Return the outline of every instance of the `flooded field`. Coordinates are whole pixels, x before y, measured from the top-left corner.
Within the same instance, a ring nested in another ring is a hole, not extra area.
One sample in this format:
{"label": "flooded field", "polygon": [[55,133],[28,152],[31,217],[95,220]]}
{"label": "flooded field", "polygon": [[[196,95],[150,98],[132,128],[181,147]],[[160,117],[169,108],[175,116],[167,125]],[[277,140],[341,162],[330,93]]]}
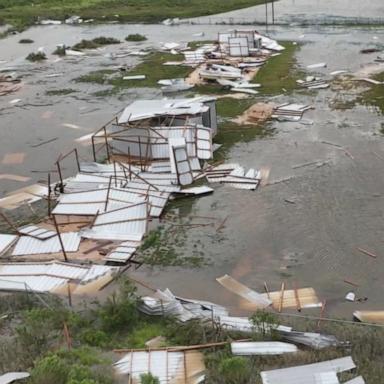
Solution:
{"label": "flooded field", "polygon": [[[209,216],[224,222],[220,232],[213,227],[187,229],[176,248],[178,254],[203,256],[206,264],[202,267],[142,267],[131,275],[155,287],[169,288],[180,296],[200,298],[223,304],[236,313],[244,313],[243,303],[216,282],[215,278],[227,273],[256,290],[262,291],[264,281],[273,290],[278,290],[283,280],[289,288],[296,282],[300,286],[314,287],[321,298],[327,298],[327,313],[349,317],[355,309],[382,309],[384,304],[381,275],[384,267],[382,231],[383,227],[384,196],[382,115],[375,108],[359,105],[341,110],[335,109],[335,103],[344,93],[336,87],[316,92],[298,91],[288,96],[283,94],[273,97],[275,103],[294,102],[313,105],[315,109],[306,113],[305,118],[314,124],[268,122],[267,129],[272,135],[244,139],[242,133],[227,155],[228,162],[237,162],[246,167],[270,169],[269,184],[252,193],[217,185],[213,194],[193,200],[185,199],[171,205],[170,212],[183,218]],[[30,177],[26,182],[1,180],[0,194],[26,186],[46,176],[57,156],[77,146],[83,159],[91,160],[91,147],[77,143],[77,139],[96,130],[131,101],[140,97],[154,98],[161,97],[160,90],[133,88],[113,96],[97,97],[93,93],[106,88],[102,85],[78,83],[73,80],[94,70],[139,63],[140,58],[130,57],[112,60],[107,54],[132,46],[160,48],[160,42],[180,42],[215,39],[218,32],[228,29],[224,26],[187,25],[172,27],[153,25],[105,25],[80,27],[60,26],[34,27],[19,35],[0,40],[1,68],[10,67],[24,78],[22,91],[0,98],[1,127],[0,160],[6,153],[26,153],[21,164],[1,164],[2,173]],[[360,55],[360,49],[384,43],[384,29],[313,27],[276,27],[268,32],[275,39],[294,41],[301,45],[296,57],[300,68],[319,62],[327,62],[327,67],[317,70],[328,77],[330,72],[337,70],[357,71],[374,60],[376,54]],[[60,59],[49,54],[44,64],[27,63],[24,59],[27,54],[41,46],[50,54],[60,42],[71,45],[85,38],[109,36],[121,39],[138,30],[149,39],[140,45],[129,43],[107,47],[94,56]],[[285,2],[291,7],[284,12],[310,12],[301,1],[283,1],[276,3],[277,15]],[[346,303],[343,296],[352,288],[359,297],[368,297],[368,302],[354,304]],[[69,95],[46,95],[47,90],[74,89]],[[369,249],[379,255],[375,260],[357,251],[357,247]],[[20,38],[32,38],[35,42],[27,46],[17,43]],[[370,11],[373,16],[383,7],[377,0]],[[327,3],[318,1],[318,13],[325,12]],[[351,16],[359,15],[359,10],[350,6]],[[69,176],[76,170],[68,168],[65,175]],[[204,37],[192,36],[204,30]],[[255,102],[269,99],[255,96]],[[353,281],[358,287],[347,284],[344,280]],[[17,104],[9,104],[16,98],[22,99]],[[314,162],[323,163],[304,166],[300,165]],[[46,77],[56,73],[63,74],[57,77]]]}

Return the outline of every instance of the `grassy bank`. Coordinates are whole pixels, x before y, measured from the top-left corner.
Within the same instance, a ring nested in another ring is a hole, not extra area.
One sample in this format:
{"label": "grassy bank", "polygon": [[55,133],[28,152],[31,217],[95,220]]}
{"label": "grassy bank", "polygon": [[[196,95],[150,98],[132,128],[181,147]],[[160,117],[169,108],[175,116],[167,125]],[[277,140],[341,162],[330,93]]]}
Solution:
{"label": "grassy bank", "polygon": [[291,42],[278,42],[286,48],[280,55],[272,57],[267,62],[259,71],[254,78],[252,82],[261,83],[260,94],[265,95],[274,95],[284,93],[292,92],[293,90],[298,88],[297,85],[296,80],[302,77],[302,73],[297,69],[295,55],[300,46]]}
{"label": "grassy bank", "polygon": [[[370,89],[362,93],[360,101],[362,104],[376,107],[381,114],[384,114],[384,98],[383,85],[374,85],[370,85]],[[382,73],[372,76],[373,79],[379,81],[384,82],[384,71]]]}
{"label": "grassy bank", "polygon": [[264,3],[264,0],[228,0],[224,1],[218,0],[179,0],[175,1],[163,0],[137,0],[133,1],[117,0],[36,0],[32,2],[27,0],[2,0],[0,3],[0,21],[11,24],[19,28],[24,28],[33,24],[39,19],[49,18],[62,20],[71,15],[78,15],[85,19],[93,19],[101,22],[110,21],[131,22],[158,22],[167,18],[181,18],[202,16],[215,14],[248,7]]}

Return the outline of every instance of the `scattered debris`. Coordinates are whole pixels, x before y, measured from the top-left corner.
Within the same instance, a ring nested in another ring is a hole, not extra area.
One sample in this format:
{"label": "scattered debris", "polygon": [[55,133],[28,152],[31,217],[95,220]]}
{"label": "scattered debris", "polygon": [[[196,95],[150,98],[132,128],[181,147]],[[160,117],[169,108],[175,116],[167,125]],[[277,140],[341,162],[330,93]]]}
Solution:
{"label": "scattered debris", "polygon": [[375,48],[368,48],[360,50],[360,53],[364,54],[368,54],[372,53],[381,52],[381,49]]}
{"label": "scattered debris", "polygon": [[9,384],[16,381],[28,378],[31,375],[27,372],[9,372],[0,376],[0,384]]}
{"label": "scattered debris", "polygon": [[331,85],[324,80],[320,78],[313,76],[307,76],[305,80],[297,80],[297,84],[304,88],[311,89],[322,89],[327,88]]}
{"label": "scattered debris", "polygon": [[160,80],[159,79],[158,84],[162,85],[161,89],[163,93],[169,93],[180,92],[188,90],[194,87],[194,85],[189,84],[182,78],[177,78],[175,79],[168,79]]}
{"label": "scattered debris", "polygon": [[327,67],[327,64],[324,62],[320,63],[319,63],[308,65],[307,66],[308,69],[312,69],[323,68]]}
{"label": "scattered debris", "polygon": [[273,113],[271,117],[276,119],[279,121],[300,121],[305,111],[314,108],[309,105],[295,104],[285,103],[275,107],[273,110]]}
{"label": "scattered debris", "polygon": [[358,247],[357,250],[373,258],[377,258],[377,255],[362,248]]}
{"label": "scattered debris", "polygon": [[356,298],[356,297],[355,293],[351,291],[352,292],[348,292],[345,297],[346,300],[349,301],[354,302]]}
{"label": "scattered debris", "polygon": [[123,80],[142,80],[146,79],[146,75],[132,75],[130,76],[125,76],[124,75]]}

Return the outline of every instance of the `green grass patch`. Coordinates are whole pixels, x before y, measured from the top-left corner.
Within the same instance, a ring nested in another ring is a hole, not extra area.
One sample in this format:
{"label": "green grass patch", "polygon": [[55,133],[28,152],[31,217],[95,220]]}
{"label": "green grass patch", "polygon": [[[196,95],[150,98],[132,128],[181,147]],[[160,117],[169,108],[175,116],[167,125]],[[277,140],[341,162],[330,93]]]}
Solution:
{"label": "green grass patch", "polygon": [[[370,89],[366,91],[361,94],[360,103],[364,105],[368,105],[376,107],[380,114],[384,114],[384,98],[383,85],[375,85],[370,85]],[[384,81],[384,72],[372,76],[372,78],[378,81]]]}
{"label": "green grass patch", "polygon": [[264,0],[227,0],[224,2],[220,0],[179,0],[175,1],[163,0],[138,0],[132,1],[118,0],[35,0],[32,2],[28,0],[2,0],[0,4],[0,18],[4,23],[8,23],[16,27],[20,30],[37,22],[40,17],[42,19],[47,18],[64,20],[69,15],[75,14],[80,16],[84,19],[92,19],[103,22],[111,20],[125,22],[158,22],[168,18],[181,17],[194,17],[219,13],[252,6],[264,3]]}
{"label": "green grass patch", "polygon": [[236,99],[229,97],[224,97],[217,100],[217,104],[216,105],[217,109],[217,113],[220,117],[227,118],[233,118],[240,115],[252,105],[256,102],[253,98],[240,99]]}
{"label": "green grass patch", "polygon": [[46,95],[51,96],[55,96],[66,95],[77,92],[76,91],[76,90],[69,88],[65,88],[67,89],[62,89],[50,90],[46,91]]}
{"label": "green grass patch", "polygon": [[64,46],[57,46],[57,47],[52,53],[52,54],[60,56],[65,56],[66,54],[66,47]]}
{"label": "green grass patch", "polygon": [[[151,87],[158,87],[157,81],[161,79],[185,77],[193,70],[189,67],[175,66],[167,66],[163,65],[164,62],[184,59],[182,55],[173,55],[169,53],[156,52],[150,54],[144,58],[143,62],[138,65],[133,69],[123,73],[119,71],[107,70],[102,70],[94,71],[75,79],[75,81],[102,84],[112,86],[112,89],[98,92],[97,96],[104,96],[118,93],[128,88]],[[143,80],[124,80],[123,77],[132,75],[144,75],[147,77]]]}
{"label": "green grass patch", "polygon": [[139,34],[129,34],[125,39],[126,41],[131,42],[139,42],[147,40],[146,36]]}
{"label": "green grass patch", "polygon": [[280,55],[269,58],[266,64],[263,65],[257,73],[253,80],[254,83],[260,83],[261,87],[259,91],[261,95],[274,95],[282,93],[287,93],[291,92],[297,88],[296,80],[302,77],[304,75],[297,69],[295,55],[300,46],[291,42],[279,42],[286,48]]}

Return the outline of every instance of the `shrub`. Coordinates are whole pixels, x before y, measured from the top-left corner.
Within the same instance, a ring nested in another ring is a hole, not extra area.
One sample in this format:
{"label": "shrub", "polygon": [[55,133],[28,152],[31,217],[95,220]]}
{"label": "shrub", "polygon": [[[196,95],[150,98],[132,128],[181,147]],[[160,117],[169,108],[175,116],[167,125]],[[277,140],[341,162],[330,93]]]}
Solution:
{"label": "shrub", "polygon": [[21,44],[30,44],[35,42],[31,39],[25,38],[27,39],[20,39],[19,42]]}
{"label": "shrub", "polygon": [[271,338],[276,338],[277,335],[276,330],[278,323],[277,319],[275,315],[269,312],[261,310],[257,310],[250,318],[250,320],[253,325],[254,331],[256,337],[259,335],[264,340],[267,336]]}
{"label": "shrub", "polygon": [[146,36],[139,34],[129,34],[125,39],[126,41],[137,42],[143,41],[147,40]]}
{"label": "shrub", "polygon": [[47,58],[44,52],[36,52],[38,53],[31,52],[26,58],[26,60],[28,60],[32,62],[42,61],[47,59]]}
{"label": "shrub", "polygon": [[92,41],[97,44],[100,45],[107,45],[116,44],[120,44],[120,40],[110,37],[105,37],[101,36],[103,37],[98,37],[93,39]]}
{"label": "shrub", "polygon": [[67,55],[66,54],[66,47],[63,45],[59,45],[53,52],[54,55],[63,56]]}
{"label": "shrub", "polygon": [[66,384],[68,376],[69,368],[65,361],[61,359],[56,355],[51,354],[45,357],[37,362],[31,373],[31,378],[30,380],[31,384]]}
{"label": "shrub", "polygon": [[219,365],[219,371],[222,376],[223,381],[227,384],[238,384],[247,383],[250,376],[250,371],[251,371],[250,367],[249,362],[246,358],[240,357],[229,357],[222,360]]}
{"label": "shrub", "polygon": [[91,40],[84,40],[84,39],[79,42],[80,43],[75,44],[72,48],[76,50],[89,49],[95,49],[99,47],[99,45]]}
{"label": "shrub", "polygon": [[154,376],[150,373],[146,374],[144,374],[140,375],[140,383],[143,384],[160,384],[160,382],[158,378]]}

